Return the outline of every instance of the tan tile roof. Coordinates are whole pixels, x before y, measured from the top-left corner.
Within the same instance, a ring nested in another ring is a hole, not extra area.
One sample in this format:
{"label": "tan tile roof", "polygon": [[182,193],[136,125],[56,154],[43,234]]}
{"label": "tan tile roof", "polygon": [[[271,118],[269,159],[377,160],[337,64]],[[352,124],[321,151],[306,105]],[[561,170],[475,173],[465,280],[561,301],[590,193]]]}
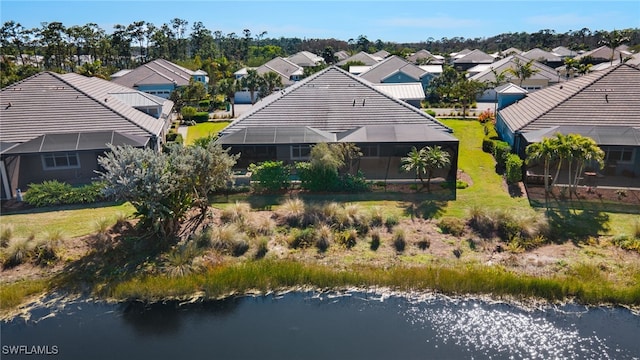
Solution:
{"label": "tan tile roof", "polygon": [[[481,72],[470,77],[470,79],[486,82],[494,81],[495,77],[492,70],[499,74],[511,68],[515,69],[516,64],[515,62],[517,59],[521,63],[526,63],[531,60],[521,55],[514,54],[492,64],[491,63],[489,68]],[[547,79],[551,83],[564,82],[563,78],[558,76],[557,71],[554,69],[538,62],[534,60],[532,64],[533,68],[538,70],[537,74],[532,75],[531,79]],[[513,75],[507,75],[507,77],[513,77]]]}
{"label": "tan tile roof", "polygon": [[499,111],[501,117],[512,132],[520,131],[525,132],[543,129],[555,126],[588,125],[627,126],[640,127],[640,73],[640,69],[626,64],[622,64],[611,68],[573,79],[557,85],[528,94],[525,98]]}

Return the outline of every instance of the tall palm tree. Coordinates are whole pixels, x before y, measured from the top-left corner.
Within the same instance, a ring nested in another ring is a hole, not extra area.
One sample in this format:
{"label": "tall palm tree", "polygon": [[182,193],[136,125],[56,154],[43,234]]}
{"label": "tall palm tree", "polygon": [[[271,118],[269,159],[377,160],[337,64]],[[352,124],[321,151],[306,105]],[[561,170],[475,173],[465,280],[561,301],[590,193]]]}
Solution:
{"label": "tall palm tree", "polygon": [[274,92],[276,88],[281,88],[283,85],[282,81],[282,77],[276,73],[272,71],[270,71],[262,75],[264,87],[265,87],[266,93],[267,95],[272,93]]}
{"label": "tall palm tree", "polygon": [[527,165],[542,160],[544,169],[544,181],[545,193],[549,193],[551,184],[549,183],[550,167],[552,159],[556,156],[556,152],[555,145],[549,138],[545,138],[540,142],[531,144],[526,147],[525,151],[527,156],[526,161]]}
{"label": "tall palm tree", "polygon": [[601,45],[605,45],[611,48],[612,52],[610,58],[611,66],[614,59],[613,59],[615,54],[616,48],[625,43],[631,40],[625,31],[614,30],[611,32],[609,32],[604,35],[602,40],[599,42]]}
{"label": "tall palm tree", "polygon": [[574,136],[575,146],[574,157],[576,161],[575,176],[574,176],[572,189],[573,193],[577,195],[577,188],[580,176],[583,172],[586,165],[589,164],[597,165],[600,170],[604,167],[604,163],[605,153],[592,138],[591,138],[578,135]]}

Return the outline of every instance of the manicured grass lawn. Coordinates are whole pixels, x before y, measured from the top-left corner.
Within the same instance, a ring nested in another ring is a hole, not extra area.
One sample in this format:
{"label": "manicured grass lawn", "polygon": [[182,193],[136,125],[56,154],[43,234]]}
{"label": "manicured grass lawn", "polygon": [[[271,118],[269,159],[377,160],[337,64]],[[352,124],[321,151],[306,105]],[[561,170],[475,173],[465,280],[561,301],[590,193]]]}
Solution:
{"label": "manicured grass lawn", "polygon": [[450,201],[445,211],[446,215],[464,218],[467,214],[467,210],[474,206],[481,206],[485,208],[505,209],[511,209],[515,211],[528,210],[530,206],[526,197],[511,197],[504,187],[502,177],[495,172],[495,161],[491,155],[482,151],[483,124],[473,120],[443,120],[442,122],[454,130],[453,135],[460,140],[459,151],[458,168],[468,174],[472,179],[473,185],[457,191],[457,201]]}
{"label": "manicured grass lawn", "polygon": [[187,137],[184,144],[189,145],[193,144],[196,139],[200,138],[205,137],[211,134],[215,135],[216,134],[227,126],[230,123],[226,121],[219,122],[206,122],[197,124],[193,126],[188,127]]}
{"label": "manicured grass lawn", "polygon": [[3,225],[9,225],[13,226],[13,232],[15,237],[26,237],[33,233],[36,235],[47,232],[53,232],[60,231],[64,237],[77,237],[87,235],[96,232],[96,222],[106,219],[111,224],[115,223],[119,214],[130,216],[134,213],[134,208],[130,203],[118,204],[111,203],[107,204],[103,203],[86,206],[72,206],[60,207],[53,209],[44,208],[31,210],[27,212],[0,216],[0,223]]}

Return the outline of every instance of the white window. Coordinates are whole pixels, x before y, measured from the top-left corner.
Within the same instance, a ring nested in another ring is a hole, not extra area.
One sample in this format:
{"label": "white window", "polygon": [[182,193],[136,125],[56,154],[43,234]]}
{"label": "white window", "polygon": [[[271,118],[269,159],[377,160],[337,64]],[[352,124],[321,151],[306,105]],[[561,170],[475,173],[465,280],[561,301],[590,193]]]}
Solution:
{"label": "white window", "polygon": [[80,168],[80,163],[78,154],[74,152],[61,152],[59,153],[53,153],[42,155],[42,162],[44,170],[56,170],[73,169]]}
{"label": "white window", "polygon": [[300,159],[308,159],[310,155],[310,151],[311,149],[310,145],[292,145],[291,148],[291,159],[299,160]]}

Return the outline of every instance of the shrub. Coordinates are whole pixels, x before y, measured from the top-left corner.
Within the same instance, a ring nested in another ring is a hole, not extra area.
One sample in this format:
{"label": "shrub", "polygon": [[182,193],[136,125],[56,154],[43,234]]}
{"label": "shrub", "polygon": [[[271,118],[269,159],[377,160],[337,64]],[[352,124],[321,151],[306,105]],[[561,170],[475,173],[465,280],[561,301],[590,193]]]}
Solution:
{"label": "shrub", "polygon": [[74,187],[69,184],[55,180],[45,181],[40,184],[30,184],[29,189],[24,196],[24,201],[28,204],[37,207],[53,206],[67,204],[92,203],[105,200],[103,193],[105,186],[104,182],[94,182],[90,184],[79,187]]}
{"label": "shrub", "polygon": [[348,174],[350,173],[344,174],[339,178],[339,190],[343,192],[366,192],[371,190],[371,186],[366,180],[366,179],[360,170],[356,175]]}
{"label": "shrub", "polygon": [[206,112],[196,112],[192,119],[194,121],[197,123],[201,123],[206,122],[209,120],[209,113],[205,111]]}
{"label": "shrub", "polygon": [[436,112],[435,111],[430,109],[426,109],[425,112],[429,115],[433,117],[437,116],[436,115]]}
{"label": "shrub", "polygon": [[198,102],[198,106],[199,108],[208,110],[209,109],[211,105],[211,101],[207,99],[208,100],[201,100]]}
{"label": "shrub", "polygon": [[406,246],[406,238],[404,229],[398,228],[399,229],[395,229],[392,237],[393,241],[392,240],[393,245],[397,252],[403,252]]}
{"label": "shrub", "polygon": [[479,122],[482,123],[492,122],[495,120],[495,116],[493,112],[489,109],[486,109],[486,110],[480,113],[478,117]]}
{"label": "shrub", "polygon": [[299,162],[295,165],[297,174],[300,179],[300,185],[302,189],[313,191],[334,191],[340,189],[339,184],[340,182],[338,173],[336,169],[319,167],[312,166],[310,162]]}
{"label": "shrub", "polygon": [[252,185],[256,191],[275,192],[280,190],[289,188],[291,184],[290,175],[291,175],[290,166],[286,165],[281,161],[267,161],[257,164],[250,164],[248,169],[251,173]]}
{"label": "shrub", "polygon": [[509,144],[503,141],[496,141],[494,145],[493,154],[497,164],[497,169],[504,169],[506,165],[507,156],[510,154],[511,148]]}
{"label": "shrub", "polygon": [[519,183],[522,179],[522,171],[523,161],[519,156],[515,154],[509,153],[506,158],[506,178],[508,183],[510,184]]}
{"label": "shrub", "polygon": [[197,112],[197,108],[190,106],[185,106],[180,110],[182,118],[186,121],[193,121],[193,119]]}
{"label": "shrub", "polygon": [[458,237],[463,235],[465,230],[465,225],[464,221],[458,218],[450,217],[444,217],[438,222],[438,226],[442,231],[443,233],[450,234],[454,236]]}
{"label": "shrub", "polygon": [[419,249],[424,250],[425,250],[430,247],[431,243],[429,239],[425,238],[424,238],[420,240],[419,240],[416,245],[417,245]]}
{"label": "shrub", "polygon": [[482,143],[482,150],[487,153],[493,154],[494,152],[495,146],[495,142],[498,140],[488,137],[484,137]]}
{"label": "shrub", "polygon": [[613,244],[623,249],[628,250],[639,252],[640,252],[640,238],[630,238],[629,236],[625,235],[621,235],[613,238],[612,241]]}

